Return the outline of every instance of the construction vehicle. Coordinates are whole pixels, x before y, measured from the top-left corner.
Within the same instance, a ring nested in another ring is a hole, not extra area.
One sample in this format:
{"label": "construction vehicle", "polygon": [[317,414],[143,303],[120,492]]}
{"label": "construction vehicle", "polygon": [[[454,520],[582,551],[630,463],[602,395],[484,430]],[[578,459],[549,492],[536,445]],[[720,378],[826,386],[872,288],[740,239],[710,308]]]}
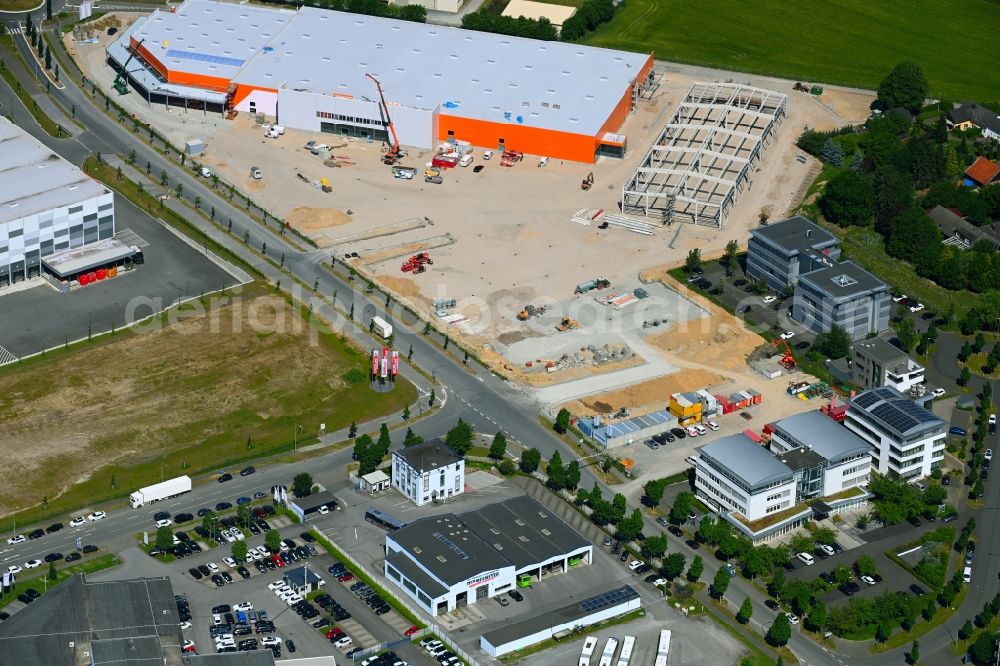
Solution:
{"label": "construction vehicle", "polygon": [[594,175],[592,171],[581,181],[581,189],[585,191],[590,190],[594,183]]}
{"label": "construction vehicle", "polygon": [[796,82],[793,86],[793,90],[803,92],[809,92],[809,88],[807,85],[800,82]]}
{"label": "construction vehicle", "polygon": [[426,265],[432,265],[433,261],[427,252],[421,252],[412,256],[405,262],[401,265],[401,271],[405,272],[422,273],[426,271]]}
{"label": "construction vehicle", "polygon": [[556,330],[560,332],[579,328],[580,325],[578,321],[571,319],[567,317],[563,317],[560,324],[556,325]]}
{"label": "construction vehicle", "polygon": [[369,73],[366,73],[367,78],[371,79],[376,85],[380,97],[380,101],[385,117],[388,129],[391,135],[392,143],[382,157],[383,164],[392,166],[402,155],[402,150],[393,123],[392,123],[388,108],[380,82],[373,76]]}
{"label": "construction vehicle", "polygon": [[787,371],[791,372],[797,369],[797,364],[795,360],[790,347],[784,339],[779,338],[774,342],[777,344],[783,345],[785,350],[782,358],[779,362]]}
{"label": "construction vehicle", "polygon": [[521,321],[525,321],[532,317],[538,317],[545,313],[546,309],[545,306],[536,307],[528,303],[517,315],[517,319]]}
{"label": "construction vehicle", "polygon": [[512,151],[506,150],[502,153],[501,160],[501,166],[506,167],[511,167],[515,164],[523,159],[523,153],[519,151]]}
{"label": "construction vehicle", "polygon": [[128,57],[112,84],[113,89],[121,95],[125,95],[130,92],[127,80],[127,68],[130,62],[138,51],[145,39],[142,39],[131,49]]}
{"label": "construction vehicle", "polygon": [[593,290],[600,290],[608,288],[612,285],[609,280],[602,277],[601,277],[582,283],[576,286],[575,291],[576,294],[583,294]]}

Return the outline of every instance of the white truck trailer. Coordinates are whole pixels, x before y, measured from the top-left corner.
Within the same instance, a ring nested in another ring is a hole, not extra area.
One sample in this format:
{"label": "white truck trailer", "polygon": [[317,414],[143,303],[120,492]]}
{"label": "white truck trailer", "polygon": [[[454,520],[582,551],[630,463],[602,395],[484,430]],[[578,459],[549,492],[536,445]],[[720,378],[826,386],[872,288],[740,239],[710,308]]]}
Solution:
{"label": "white truck trailer", "polygon": [[150,486],[142,488],[138,490],[130,495],[130,503],[133,508],[139,508],[157,501],[177,496],[186,492],[190,492],[192,488],[192,482],[189,476],[182,476]]}
{"label": "white truck trailer", "polygon": [[390,324],[380,317],[374,316],[371,322],[372,330],[383,339],[387,339],[392,336],[393,330],[392,325]]}

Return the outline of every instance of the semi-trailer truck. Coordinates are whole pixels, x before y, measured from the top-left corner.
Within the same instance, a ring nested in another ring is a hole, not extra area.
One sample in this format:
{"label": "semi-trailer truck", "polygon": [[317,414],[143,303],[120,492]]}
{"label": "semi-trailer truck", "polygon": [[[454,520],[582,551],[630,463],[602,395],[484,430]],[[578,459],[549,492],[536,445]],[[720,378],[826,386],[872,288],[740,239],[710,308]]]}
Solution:
{"label": "semi-trailer truck", "polygon": [[165,499],[177,496],[186,492],[190,492],[192,488],[192,482],[189,476],[182,476],[150,486],[142,488],[138,490],[130,495],[130,501],[132,508],[138,508]]}

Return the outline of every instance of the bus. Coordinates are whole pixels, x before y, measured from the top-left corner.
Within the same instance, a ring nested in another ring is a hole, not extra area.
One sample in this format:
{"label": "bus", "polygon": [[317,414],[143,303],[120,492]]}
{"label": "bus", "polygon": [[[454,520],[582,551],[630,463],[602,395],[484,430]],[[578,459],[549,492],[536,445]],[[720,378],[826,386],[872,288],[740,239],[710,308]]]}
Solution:
{"label": "bus", "polygon": [[366,521],[389,532],[405,527],[407,523],[377,509],[371,508],[366,511],[365,518]]}
{"label": "bus", "polygon": [[591,658],[594,653],[597,643],[597,638],[593,636],[586,636],[579,661],[579,666],[590,666]]}
{"label": "bus", "polygon": [[667,666],[667,664],[671,639],[671,630],[661,630],[659,640],[654,666]]}
{"label": "bus", "polygon": [[631,655],[635,640],[635,637],[626,635],[623,640],[621,650],[617,664],[617,666],[629,666]]}

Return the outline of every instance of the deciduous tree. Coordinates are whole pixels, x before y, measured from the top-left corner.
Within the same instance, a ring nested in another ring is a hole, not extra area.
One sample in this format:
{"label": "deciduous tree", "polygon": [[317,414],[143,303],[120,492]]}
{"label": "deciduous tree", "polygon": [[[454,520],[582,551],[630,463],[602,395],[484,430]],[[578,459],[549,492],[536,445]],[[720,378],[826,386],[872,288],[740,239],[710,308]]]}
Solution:
{"label": "deciduous tree", "polygon": [[541,461],[541,454],[536,448],[530,448],[523,452],[519,465],[522,472],[530,474],[537,470]]}
{"label": "deciduous tree", "polygon": [[923,105],[928,93],[928,83],[919,65],[910,61],[904,61],[897,64],[880,84],[878,90],[878,99],[883,108],[887,110],[901,107],[915,114],[919,112]]}
{"label": "deciduous tree", "polygon": [[491,444],[489,452],[489,457],[494,460],[498,461],[503,459],[506,453],[506,449],[507,445],[506,438],[503,432],[498,431],[495,436]]}
{"label": "deciduous tree", "polygon": [[730,581],[730,577],[724,570],[720,569],[716,574],[710,587],[710,591],[712,596],[717,599],[721,599],[728,588]]}
{"label": "deciduous tree", "polygon": [[692,582],[697,582],[700,578],[704,569],[704,563],[702,558],[700,555],[696,555],[693,559],[691,564],[688,569],[687,576],[688,580]]}
{"label": "deciduous tree", "polygon": [[742,624],[747,624],[751,618],[753,610],[751,601],[748,597],[744,599],[736,616],[737,621]]}
{"label": "deciduous tree", "polygon": [[460,418],[455,426],[450,430],[446,436],[446,442],[459,456],[464,456],[471,447],[475,436],[475,432],[470,425]]}
{"label": "deciduous tree", "polygon": [[785,645],[791,637],[791,627],[788,619],[784,613],[779,612],[776,616],[766,635],[766,639],[769,644],[780,647]]}

